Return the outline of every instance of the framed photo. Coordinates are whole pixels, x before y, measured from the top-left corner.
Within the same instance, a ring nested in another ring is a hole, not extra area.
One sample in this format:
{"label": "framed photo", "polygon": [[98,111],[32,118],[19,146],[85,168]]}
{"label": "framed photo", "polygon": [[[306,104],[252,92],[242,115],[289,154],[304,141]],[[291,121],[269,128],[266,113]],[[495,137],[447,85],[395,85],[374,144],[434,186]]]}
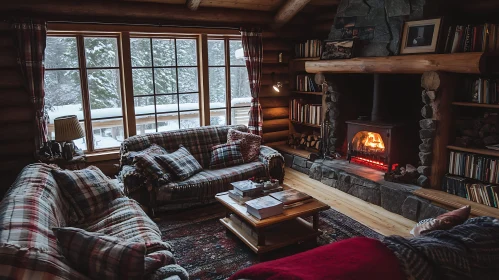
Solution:
{"label": "framed photo", "polygon": [[437,48],[442,22],[441,17],[436,19],[432,19],[415,21],[409,21],[404,23],[403,33],[401,41],[401,47],[400,52],[401,54],[424,53],[433,53],[437,52]]}
{"label": "framed photo", "polygon": [[348,59],[354,57],[355,40],[338,40],[336,41],[324,41],[321,56],[321,60],[344,59]]}

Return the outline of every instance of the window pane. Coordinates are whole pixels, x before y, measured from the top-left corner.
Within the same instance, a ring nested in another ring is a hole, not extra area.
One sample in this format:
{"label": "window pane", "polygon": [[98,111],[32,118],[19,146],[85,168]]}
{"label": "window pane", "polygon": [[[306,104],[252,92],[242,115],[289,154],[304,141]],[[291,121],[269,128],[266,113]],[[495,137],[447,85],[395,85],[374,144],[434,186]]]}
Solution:
{"label": "window pane", "polygon": [[78,68],[78,58],[77,45],[76,38],[72,37],[47,37],[46,43],[45,56],[45,65],[47,69],[54,68]]}
{"label": "window pane", "polygon": [[97,120],[92,121],[93,136],[94,140],[94,145],[95,149],[101,149],[108,148],[119,147],[124,139],[123,118],[115,118],[117,119]]}
{"label": "window pane", "polygon": [[137,116],[136,119],[136,131],[138,135],[144,134],[147,133],[152,133],[156,132],[156,127],[155,116],[153,115],[149,115],[145,116]]}
{"label": "window pane", "polygon": [[174,39],[153,39],[153,50],[154,62],[154,66],[175,66],[175,46]]}
{"label": "window pane", "polygon": [[86,57],[87,63],[87,67],[116,67],[119,65],[118,61],[118,57],[117,38],[85,38],[84,40]]}
{"label": "window pane", "polygon": [[195,111],[191,112],[181,112],[180,115],[180,129],[191,128],[200,127],[200,122],[199,111]]}
{"label": "window pane", "polygon": [[83,115],[82,96],[81,92],[79,70],[73,70],[67,71],[63,70],[45,71],[45,107],[50,119],[50,123],[53,123],[53,120],[58,117],[68,115],[77,115],[79,120],[83,120]]}
{"label": "window pane", "polygon": [[222,40],[208,40],[208,65],[211,66],[218,66],[225,65],[225,52],[224,41]]}
{"label": "window pane", "polygon": [[177,65],[180,66],[196,66],[197,64],[197,47],[196,40],[194,39],[177,39]]}
{"label": "window pane", "polygon": [[231,98],[232,106],[243,106],[241,105],[235,105],[235,103],[247,102],[251,102],[251,95],[247,70],[245,67],[230,67],[231,85]]}
{"label": "window pane", "polygon": [[217,110],[211,110],[210,113],[210,125],[226,125],[226,109],[221,109]]}
{"label": "window pane", "polygon": [[178,72],[179,78],[178,77],[179,87],[179,93],[188,92],[199,92],[198,77],[197,68],[178,68]]}
{"label": "window pane", "polygon": [[240,125],[240,124],[244,125],[248,125],[249,119],[249,107],[244,107],[246,108],[232,108],[231,111],[231,124],[234,125]]}
{"label": "window pane", "polygon": [[139,67],[152,66],[151,59],[151,52],[150,39],[144,38],[130,38],[130,45],[131,51],[130,49],[132,65],[134,67]]}
{"label": "window pane", "polygon": [[178,111],[178,104],[177,95],[175,94],[176,95],[156,96],[156,104],[157,111],[158,113],[169,112],[174,112]]}
{"label": "window pane", "polygon": [[122,116],[122,108],[120,82],[119,69],[110,69],[108,70],[88,70],[88,86],[90,97],[90,106],[92,119]]}
{"label": "window pane", "polygon": [[225,68],[221,67],[209,67],[209,90],[210,104],[210,108],[226,108],[226,85],[225,72]]}
{"label": "window pane", "polygon": [[171,113],[167,114],[158,114],[158,130],[159,132],[164,131],[178,130],[179,128],[178,113]]}
{"label": "window pane", "polygon": [[135,109],[135,113],[136,115],[147,114],[153,114],[155,113],[154,106],[154,97],[135,97],[134,99]]}
{"label": "window pane", "polygon": [[134,96],[135,95],[150,95],[154,94],[153,85],[152,73],[152,69],[132,69],[133,85]]}
{"label": "window pane", "polygon": [[179,102],[180,110],[182,111],[199,109],[199,96],[198,92],[193,94],[183,94],[179,95]]}
{"label": "window pane", "polygon": [[244,55],[243,49],[241,41],[237,40],[231,40],[229,41],[230,49],[230,65],[241,65],[245,66]]}
{"label": "window pane", "polygon": [[156,69],[154,70],[155,74],[155,86],[156,94],[176,93],[177,92],[176,75],[176,69],[174,68],[165,68],[163,69]]}

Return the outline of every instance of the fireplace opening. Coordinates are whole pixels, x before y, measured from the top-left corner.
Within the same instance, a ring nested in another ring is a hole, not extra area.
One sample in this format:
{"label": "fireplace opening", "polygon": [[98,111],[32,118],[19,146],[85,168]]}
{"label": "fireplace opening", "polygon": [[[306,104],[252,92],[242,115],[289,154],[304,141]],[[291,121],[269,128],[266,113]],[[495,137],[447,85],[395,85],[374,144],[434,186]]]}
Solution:
{"label": "fireplace opening", "polygon": [[388,171],[387,160],[385,150],[385,145],[381,136],[379,133],[367,131],[360,131],[356,133],[351,142],[351,146],[349,150],[350,161],[359,164],[368,166],[372,168],[378,169],[384,171]]}

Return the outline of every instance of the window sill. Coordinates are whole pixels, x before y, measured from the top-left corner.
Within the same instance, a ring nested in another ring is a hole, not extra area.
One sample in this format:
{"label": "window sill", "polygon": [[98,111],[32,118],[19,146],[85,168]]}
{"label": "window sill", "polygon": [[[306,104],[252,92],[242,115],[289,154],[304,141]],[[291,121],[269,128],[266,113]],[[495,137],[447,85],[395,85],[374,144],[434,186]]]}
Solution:
{"label": "window sill", "polygon": [[119,159],[120,152],[118,151],[120,150],[112,150],[114,151],[98,152],[97,152],[89,154],[85,154],[85,155],[87,159],[87,163],[98,162],[113,160]]}

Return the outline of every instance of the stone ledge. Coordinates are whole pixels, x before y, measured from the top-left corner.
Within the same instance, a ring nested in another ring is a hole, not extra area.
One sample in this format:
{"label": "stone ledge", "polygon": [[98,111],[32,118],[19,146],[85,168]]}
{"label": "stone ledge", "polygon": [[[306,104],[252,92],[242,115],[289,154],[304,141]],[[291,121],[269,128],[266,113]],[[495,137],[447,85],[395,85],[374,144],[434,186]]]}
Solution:
{"label": "stone ledge", "polygon": [[[325,184],[366,201],[382,207],[387,210],[405,217],[414,221],[419,221],[431,217],[435,217],[443,213],[447,212],[447,210],[434,205],[428,200],[419,198],[412,193],[421,187],[418,186],[385,181],[383,178],[384,173],[370,168],[348,163],[346,160],[324,160],[320,159],[315,161],[311,166],[308,174],[310,178],[320,181]],[[300,168],[298,165],[292,169]]]}

